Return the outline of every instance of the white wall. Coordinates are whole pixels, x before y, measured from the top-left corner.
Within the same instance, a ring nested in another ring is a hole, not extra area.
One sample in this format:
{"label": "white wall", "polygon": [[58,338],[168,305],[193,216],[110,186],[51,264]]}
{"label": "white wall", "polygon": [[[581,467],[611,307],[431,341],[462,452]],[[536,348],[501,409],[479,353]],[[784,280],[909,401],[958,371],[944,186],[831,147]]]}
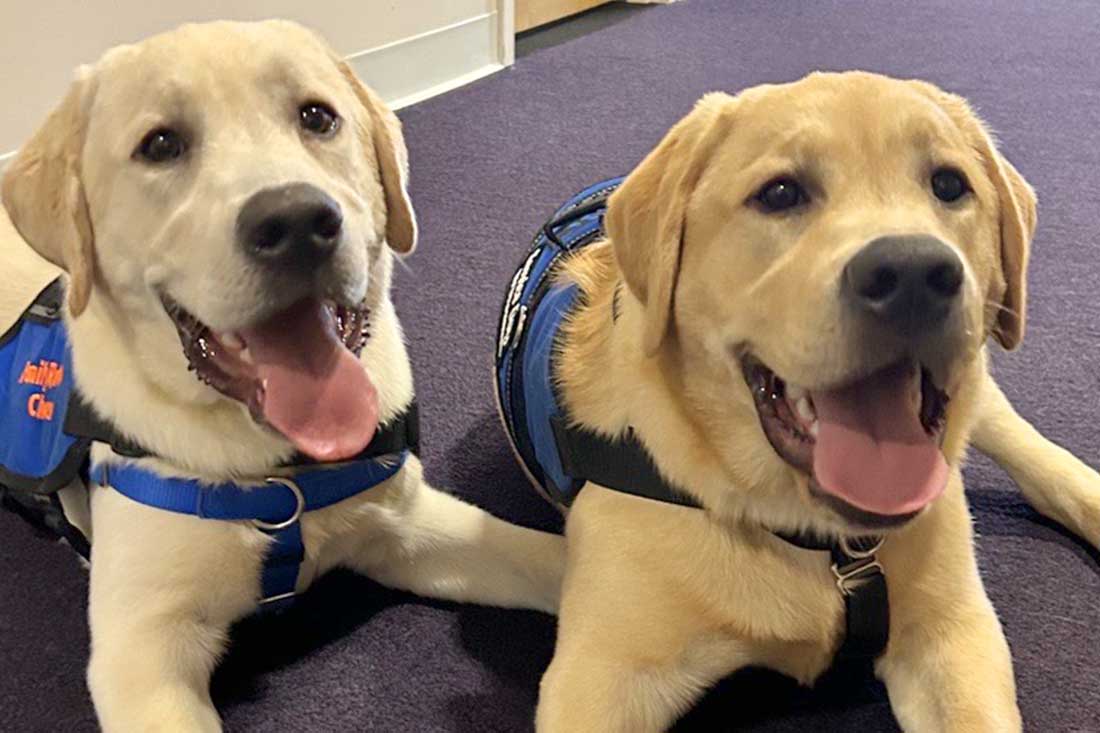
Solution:
{"label": "white wall", "polygon": [[388,101],[398,107],[483,76],[513,62],[512,0],[249,0],[188,0],[173,3],[151,0],[0,0],[0,100],[0,164],[33,130],[65,90],[77,65],[95,60],[106,48],[171,28],[183,22],[223,18],[245,20],[280,17],[296,20],[319,30],[339,52],[348,57],[358,73]]}

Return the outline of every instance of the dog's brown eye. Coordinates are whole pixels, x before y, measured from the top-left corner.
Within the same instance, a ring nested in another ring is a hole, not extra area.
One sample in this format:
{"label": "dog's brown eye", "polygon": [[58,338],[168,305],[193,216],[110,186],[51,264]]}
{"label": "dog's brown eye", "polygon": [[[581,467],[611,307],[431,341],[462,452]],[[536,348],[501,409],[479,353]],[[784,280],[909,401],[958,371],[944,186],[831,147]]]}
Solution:
{"label": "dog's brown eye", "polygon": [[299,111],[299,119],[301,127],[305,130],[317,135],[327,136],[335,133],[340,123],[340,118],[329,106],[320,103],[312,102],[302,106]]}
{"label": "dog's brown eye", "polygon": [[143,139],[134,154],[152,163],[162,163],[177,159],[186,152],[186,144],[183,138],[175,131],[168,128],[157,128],[148,133]]}
{"label": "dog's brown eye", "polygon": [[756,199],[767,212],[777,212],[791,209],[807,202],[808,198],[803,188],[793,179],[782,178],[773,181],[764,186],[756,195]]}
{"label": "dog's brown eye", "polygon": [[934,172],[931,179],[931,185],[934,195],[940,200],[948,203],[956,201],[970,191],[970,187],[962,173],[954,169],[948,168],[941,168]]}

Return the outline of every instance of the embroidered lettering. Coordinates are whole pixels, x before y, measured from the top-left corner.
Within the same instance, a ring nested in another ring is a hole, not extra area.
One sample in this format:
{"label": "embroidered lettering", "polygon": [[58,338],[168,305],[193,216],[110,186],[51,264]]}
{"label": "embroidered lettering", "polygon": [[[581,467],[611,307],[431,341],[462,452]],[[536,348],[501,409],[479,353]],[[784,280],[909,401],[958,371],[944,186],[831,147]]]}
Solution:
{"label": "embroidered lettering", "polygon": [[36,364],[27,362],[18,380],[18,384],[26,384],[41,387],[45,392],[60,385],[64,379],[64,368],[61,364],[51,361],[41,360]]}
{"label": "embroidered lettering", "polygon": [[51,421],[54,417],[55,403],[47,399],[46,393],[50,390],[61,385],[65,377],[65,369],[61,363],[42,359],[35,363],[27,361],[18,379],[18,384],[38,387],[42,391],[29,395],[26,406],[27,413],[31,418],[43,421]]}
{"label": "embroidered lettering", "polygon": [[29,398],[27,404],[27,411],[29,416],[35,419],[43,421],[52,421],[54,413],[54,403],[46,399],[45,393],[34,393]]}

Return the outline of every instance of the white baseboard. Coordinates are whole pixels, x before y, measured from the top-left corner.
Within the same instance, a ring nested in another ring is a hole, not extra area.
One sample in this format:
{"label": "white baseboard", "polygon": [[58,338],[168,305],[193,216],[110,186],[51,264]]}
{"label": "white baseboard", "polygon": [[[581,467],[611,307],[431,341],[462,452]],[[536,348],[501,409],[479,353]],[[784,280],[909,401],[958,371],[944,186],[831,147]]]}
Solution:
{"label": "white baseboard", "polygon": [[504,13],[494,10],[439,29],[350,55],[346,58],[358,75],[394,108],[398,109],[451,90],[505,68],[507,52],[501,27],[507,19]]}

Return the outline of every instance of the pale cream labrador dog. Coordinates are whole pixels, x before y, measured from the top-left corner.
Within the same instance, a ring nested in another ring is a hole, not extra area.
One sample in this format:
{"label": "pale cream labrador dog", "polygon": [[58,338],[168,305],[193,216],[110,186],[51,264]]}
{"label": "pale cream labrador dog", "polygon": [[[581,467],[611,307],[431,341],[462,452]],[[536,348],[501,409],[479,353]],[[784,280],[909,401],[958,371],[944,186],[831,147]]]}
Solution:
{"label": "pale cream labrador dog", "polygon": [[850,73],[812,75],[799,82],[705,96],[611,196],[606,217],[608,237],[566,260],[559,277],[580,287],[579,303],[562,329],[555,376],[569,420],[611,437],[633,428],[667,479],[687,492],[704,510],[648,500],[588,483],[567,515],[568,558],[555,656],[542,682],[537,722],[540,732],[664,730],[714,682],[740,667],[762,664],[809,684],[829,666],[844,633],[844,607],[827,553],[799,549],[774,536],[773,531],[835,537],[886,534],[879,556],[889,587],[890,636],[876,667],[904,730],[1003,733],[1021,728],[1009,650],[979,576],[960,468],[970,438],[1008,467],[1035,505],[1094,543],[1100,543],[1100,477],[1018,418],[988,374],[984,343],[991,336],[1010,349],[1023,337],[1026,263],[1035,221],[1035,194],[1001,154],[964,100],[925,83]]}
{"label": "pale cream labrador dog", "polygon": [[[98,63],[82,69],[67,96],[5,172],[2,199],[16,229],[35,251],[67,272],[67,313],[77,384],[99,413],[157,457],[138,460],[162,474],[221,481],[269,476],[297,451],[324,462],[353,457],[414,396],[410,365],[389,293],[394,256],[412,251],[417,232],[406,190],[406,154],[398,120],[315,35],[291,23],[191,25],[137,44],[111,49]],[[270,539],[249,523],[201,519],[140,505],[105,486],[91,494],[90,689],[100,721],[107,731],[217,731],[221,726],[207,687],[232,622],[255,610],[260,591],[260,570]],[[440,598],[554,611],[565,557],[562,538],[509,525],[426,484],[414,456],[397,475],[370,491],[303,516],[305,554],[297,589],[334,566],[347,566],[392,586]],[[2,251],[5,312],[18,313],[55,273],[12,235]],[[122,460],[103,445],[94,447],[93,460],[113,463]],[[295,222],[305,216],[312,235],[299,238]],[[369,338],[357,330],[369,310]]]}

